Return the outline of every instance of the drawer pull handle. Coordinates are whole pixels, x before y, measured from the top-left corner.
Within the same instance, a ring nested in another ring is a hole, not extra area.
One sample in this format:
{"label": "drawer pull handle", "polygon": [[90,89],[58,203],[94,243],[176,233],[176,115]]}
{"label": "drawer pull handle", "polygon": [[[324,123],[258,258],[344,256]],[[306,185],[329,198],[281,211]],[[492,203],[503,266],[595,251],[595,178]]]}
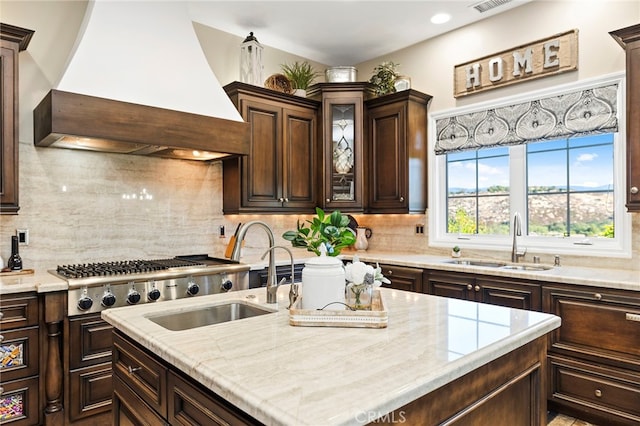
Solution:
{"label": "drawer pull handle", "polygon": [[474,288],[476,292],[480,291],[480,286],[476,285]]}
{"label": "drawer pull handle", "polygon": [[640,322],[640,314],[628,313],[625,314],[626,320]]}
{"label": "drawer pull handle", "polygon": [[594,296],[596,300],[602,300],[602,295],[599,293],[595,293]]}
{"label": "drawer pull handle", "polygon": [[469,291],[473,289],[473,286],[470,284],[467,285],[467,290],[469,290]]}
{"label": "drawer pull handle", "polygon": [[602,391],[600,389],[596,389],[594,393],[595,393],[595,396],[599,398],[602,397]]}
{"label": "drawer pull handle", "polygon": [[132,374],[142,369],[141,367],[134,367],[128,366],[128,370],[130,374]]}
{"label": "drawer pull handle", "polygon": [[630,188],[630,193],[634,195],[637,194],[638,194],[639,190],[638,187],[634,186]]}

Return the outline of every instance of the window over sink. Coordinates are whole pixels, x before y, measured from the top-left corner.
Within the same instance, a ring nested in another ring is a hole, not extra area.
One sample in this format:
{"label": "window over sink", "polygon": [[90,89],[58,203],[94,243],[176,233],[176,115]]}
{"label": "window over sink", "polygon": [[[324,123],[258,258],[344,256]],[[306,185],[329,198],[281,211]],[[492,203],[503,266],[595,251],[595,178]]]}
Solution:
{"label": "window over sink", "polygon": [[[509,140],[507,124],[500,128],[500,114],[515,114],[538,102],[541,110],[545,106],[539,93],[506,100],[500,104],[514,105],[508,108],[488,104],[432,114],[430,144],[440,155],[431,156],[432,178],[430,184],[429,239],[432,246],[462,245],[475,248],[510,249],[512,219],[517,211],[524,220],[519,244],[539,253],[576,254],[598,256],[630,256],[631,220],[624,207],[625,179],[624,126],[620,117],[624,117],[624,81],[618,76],[555,88],[553,92],[547,91],[543,95],[559,103],[573,96],[577,99],[574,104],[584,108],[577,117],[587,117],[595,108],[603,115],[610,114],[608,127],[603,125],[604,131],[565,131],[572,128],[570,114],[577,115],[570,107],[550,119],[556,127],[559,121],[565,132],[562,136],[527,140],[519,135]],[[588,87],[620,87],[616,94],[608,94],[612,107],[605,102],[595,106],[586,94],[599,94]],[[484,142],[492,136],[484,137],[481,132],[488,134],[495,129],[503,132],[504,139],[492,144]],[[452,120],[445,123],[450,127],[464,124],[446,135],[440,120]],[[527,119],[521,111],[522,116],[513,118],[513,122]]]}

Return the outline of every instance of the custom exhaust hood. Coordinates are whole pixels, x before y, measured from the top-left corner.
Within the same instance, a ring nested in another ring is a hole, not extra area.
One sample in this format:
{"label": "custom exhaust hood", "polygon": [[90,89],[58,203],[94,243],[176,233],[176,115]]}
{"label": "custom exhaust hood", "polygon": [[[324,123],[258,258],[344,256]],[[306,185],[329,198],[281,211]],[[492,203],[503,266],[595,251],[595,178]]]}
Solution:
{"label": "custom exhaust hood", "polygon": [[249,153],[249,124],[244,122],[210,69],[193,28],[187,2],[138,1],[128,2],[97,0],[90,2],[70,60],[56,88],[50,91],[34,110],[34,145],[198,160],[206,160]]}

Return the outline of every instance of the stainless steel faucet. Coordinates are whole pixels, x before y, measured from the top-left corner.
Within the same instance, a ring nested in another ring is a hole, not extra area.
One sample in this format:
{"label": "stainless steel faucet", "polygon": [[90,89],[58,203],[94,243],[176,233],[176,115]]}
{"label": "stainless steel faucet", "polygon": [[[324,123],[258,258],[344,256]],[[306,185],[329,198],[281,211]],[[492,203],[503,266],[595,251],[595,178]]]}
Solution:
{"label": "stainless steel faucet", "polygon": [[526,253],[526,248],[519,250],[517,246],[517,236],[522,236],[522,227],[520,214],[517,211],[514,215],[513,228],[513,237],[511,257],[511,261],[517,263],[521,257],[524,257]]}
{"label": "stainless steel faucet", "polygon": [[[251,221],[242,225],[238,231],[238,234],[231,255],[231,260],[239,261],[241,252],[242,243],[249,228],[254,225],[258,225],[264,229],[269,238],[269,247],[273,247],[275,244],[275,240],[273,232],[267,224],[261,221]],[[273,250],[269,250],[269,263],[267,277],[267,303],[276,303],[277,301],[276,293],[278,284],[275,266],[275,259],[273,255]]]}
{"label": "stainless steel faucet", "polygon": [[[281,246],[271,246],[263,255],[261,259],[263,260],[265,256],[273,251],[277,248],[280,248],[286,251],[289,255],[291,262],[291,271],[290,280],[291,282],[289,294],[289,304],[288,309],[292,307],[296,301],[299,295],[299,284],[294,282],[295,281],[294,270],[295,270],[294,259],[291,251],[287,247]],[[282,280],[278,283],[276,287],[271,287],[267,286],[267,301],[271,298],[277,298],[277,288],[286,281],[286,278],[282,278]],[[274,294],[270,297],[270,292]]]}

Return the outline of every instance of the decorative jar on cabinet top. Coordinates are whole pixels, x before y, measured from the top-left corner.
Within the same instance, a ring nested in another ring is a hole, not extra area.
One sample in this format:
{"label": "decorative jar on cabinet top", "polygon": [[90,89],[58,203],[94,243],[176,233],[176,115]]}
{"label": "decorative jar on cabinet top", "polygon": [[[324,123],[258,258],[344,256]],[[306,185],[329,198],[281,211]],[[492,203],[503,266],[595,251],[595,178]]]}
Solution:
{"label": "decorative jar on cabinet top", "polygon": [[334,310],[344,310],[345,294],[345,275],[343,266],[341,261],[334,257],[326,256],[326,249],[324,245],[320,246],[321,255],[310,259],[305,262],[305,266],[302,271],[302,291],[301,308],[305,310],[327,309]]}

